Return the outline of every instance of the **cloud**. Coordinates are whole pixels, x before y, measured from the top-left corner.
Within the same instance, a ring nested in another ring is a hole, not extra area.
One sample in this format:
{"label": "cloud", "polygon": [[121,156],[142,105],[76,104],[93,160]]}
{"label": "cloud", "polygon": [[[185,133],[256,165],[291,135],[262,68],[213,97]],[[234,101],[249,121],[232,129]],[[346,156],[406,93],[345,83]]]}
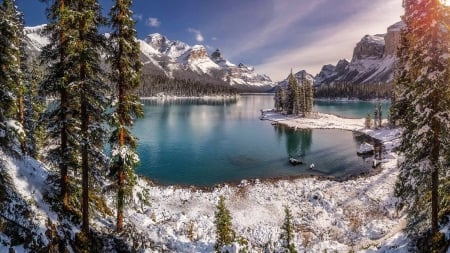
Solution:
{"label": "cloud", "polygon": [[300,4],[295,0],[290,0],[288,1],[274,1],[273,12],[269,21],[257,29],[254,29],[247,37],[252,39],[246,41],[233,50],[231,57],[242,55],[245,52],[258,49],[268,45],[278,38],[281,37],[286,36],[286,33],[291,33],[293,30],[293,26],[301,20],[306,18],[318,8],[325,0],[318,0],[306,2],[304,4]]}
{"label": "cloud", "polygon": [[199,42],[203,42],[204,40],[204,38],[201,32],[198,30],[192,28],[188,28],[188,32],[193,33],[195,36],[196,41]]}
{"label": "cloud", "polygon": [[216,37],[212,37],[211,40],[213,41],[217,41],[219,39]]}
{"label": "cloud", "polygon": [[136,21],[142,21],[143,19],[143,15],[141,14],[133,14],[133,19]]}
{"label": "cloud", "polygon": [[336,64],[339,59],[351,59],[354,47],[359,40],[366,34],[374,34],[385,33],[388,26],[400,20],[400,16],[404,10],[401,7],[401,1],[395,0],[384,0],[383,5],[369,5],[366,10],[362,10],[354,15],[340,22],[329,25],[311,33],[312,40],[308,43],[294,45],[283,50],[280,49],[262,60],[260,64],[256,64],[255,68],[258,72],[268,74],[275,82],[284,79],[292,67],[296,71],[304,69],[313,74],[318,73],[323,65],[328,64]]}
{"label": "cloud", "polygon": [[162,24],[161,23],[158,19],[159,18],[151,17],[147,19],[146,24],[151,27],[158,27]]}

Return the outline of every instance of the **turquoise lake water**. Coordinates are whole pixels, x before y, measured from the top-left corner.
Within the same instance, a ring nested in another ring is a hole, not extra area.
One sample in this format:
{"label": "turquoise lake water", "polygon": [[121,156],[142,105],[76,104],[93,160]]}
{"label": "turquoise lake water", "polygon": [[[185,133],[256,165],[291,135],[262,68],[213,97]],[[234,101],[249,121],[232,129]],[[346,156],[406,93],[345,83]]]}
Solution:
{"label": "turquoise lake water", "polygon": [[[269,121],[259,121],[260,109],[273,107],[273,95],[243,95],[237,101],[225,102],[221,101],[181,100],[163,103],[152,100],[145,102],[145,118],[137,120],[133,131],[139,138],[138,152],[141,158],[141,163],[136,172],[165,185],[172,184],[206,186],[227,182],[239,182],[244,179],[265,178],[275,178],[314,174],[339,177],[357,174],[370,168],[370,160],[356,156],[356,152],[359,146],[368,137],[350,131],[336,130],[294,130],[279,126],[272,126]],[[365,117],[367,110],[373,111],[373,103],[368,102],[336,103],[320,102],[315,105],[314,110],[349,117]],[[288,163],[289,156],[305,160],[305,165],[293,166]],[[315,170],[308,169],[311,163],[315,164]]]}

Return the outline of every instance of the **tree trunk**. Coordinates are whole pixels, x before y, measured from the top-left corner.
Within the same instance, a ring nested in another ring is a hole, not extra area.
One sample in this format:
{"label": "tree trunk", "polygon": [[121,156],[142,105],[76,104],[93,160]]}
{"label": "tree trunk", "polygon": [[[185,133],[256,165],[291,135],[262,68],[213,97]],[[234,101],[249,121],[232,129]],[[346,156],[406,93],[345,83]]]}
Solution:
{"label": "tree trunk", "polygon": [[[61,79],[60,94],[60,107],[61,111],[60,120],[62,122],[61,131],[61,147],[61,157],[63,161],[60,162],[60,179],[61,191],[60,193],[63,205],[63,208],[67,211],[69,208],[68,173],[67,160],[67,148],[68,144],[67,123],[67,113],[68,108],[67,101],[68,98],[67,91],[62,80]],[[60,41],[61,50],[60,51],[60,62],[64,61],[66,56],[64,48],[65,39],[64,24],[65,22],[61,21],[60,26],[61,26]],[[64,0],[60,0],[60,8],[61,14],[65,8],[65,4]]]}

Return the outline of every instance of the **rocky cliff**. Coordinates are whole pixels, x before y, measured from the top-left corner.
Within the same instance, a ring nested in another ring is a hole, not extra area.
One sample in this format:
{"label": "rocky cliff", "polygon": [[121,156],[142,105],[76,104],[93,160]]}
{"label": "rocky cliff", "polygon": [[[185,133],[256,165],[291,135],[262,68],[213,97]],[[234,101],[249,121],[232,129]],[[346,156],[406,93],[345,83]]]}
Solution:
{"label": "rocky cliff", "polygon": [[349,62],[346,60],[341,60],[335,65],[329,64],[323,66],[321,71],[316,75],[314,85],[318,86],[323,84],[339,82],[364,83],[383,83],[390,82],[393,78],[393,69],[396,57],[395,54],[400,38],[400,31],[404,24],[403,22],[399,22],[387,28],[387,34],[377,35],[365,35],[357,44],[354,49],[352,60]]}

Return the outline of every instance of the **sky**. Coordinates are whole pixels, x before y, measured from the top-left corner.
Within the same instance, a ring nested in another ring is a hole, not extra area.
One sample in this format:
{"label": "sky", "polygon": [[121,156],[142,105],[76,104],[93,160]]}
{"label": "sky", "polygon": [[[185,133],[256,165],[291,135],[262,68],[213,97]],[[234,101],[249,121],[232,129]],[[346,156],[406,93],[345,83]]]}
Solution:
{"label": "sky", "polygon": [[[218,47],[225,58],[236,64],[241,63],[255,67],[256,72],[266,74],[276,82],[285,78],[292,68],[294,72],[305,70],[314,75],[318,73],[324,64],[337,64],[339,59],[351,59],[355,45],[365,34],[385,34],[387,27],[398,21],[403,13],[402,0],[134,0],[133,8],[138,38],[143,39],[149,34],[158,33],[165,35],[169,40],[178,40],[193,45],[198,44],[205,45],[210,54]],[[45,11],[47,4],[37,0],[17,0],[18,7],[24,12],[26,25],[32,26],[47,23]],[[106,15],[113,4],[114,0],[99,0]]]}

